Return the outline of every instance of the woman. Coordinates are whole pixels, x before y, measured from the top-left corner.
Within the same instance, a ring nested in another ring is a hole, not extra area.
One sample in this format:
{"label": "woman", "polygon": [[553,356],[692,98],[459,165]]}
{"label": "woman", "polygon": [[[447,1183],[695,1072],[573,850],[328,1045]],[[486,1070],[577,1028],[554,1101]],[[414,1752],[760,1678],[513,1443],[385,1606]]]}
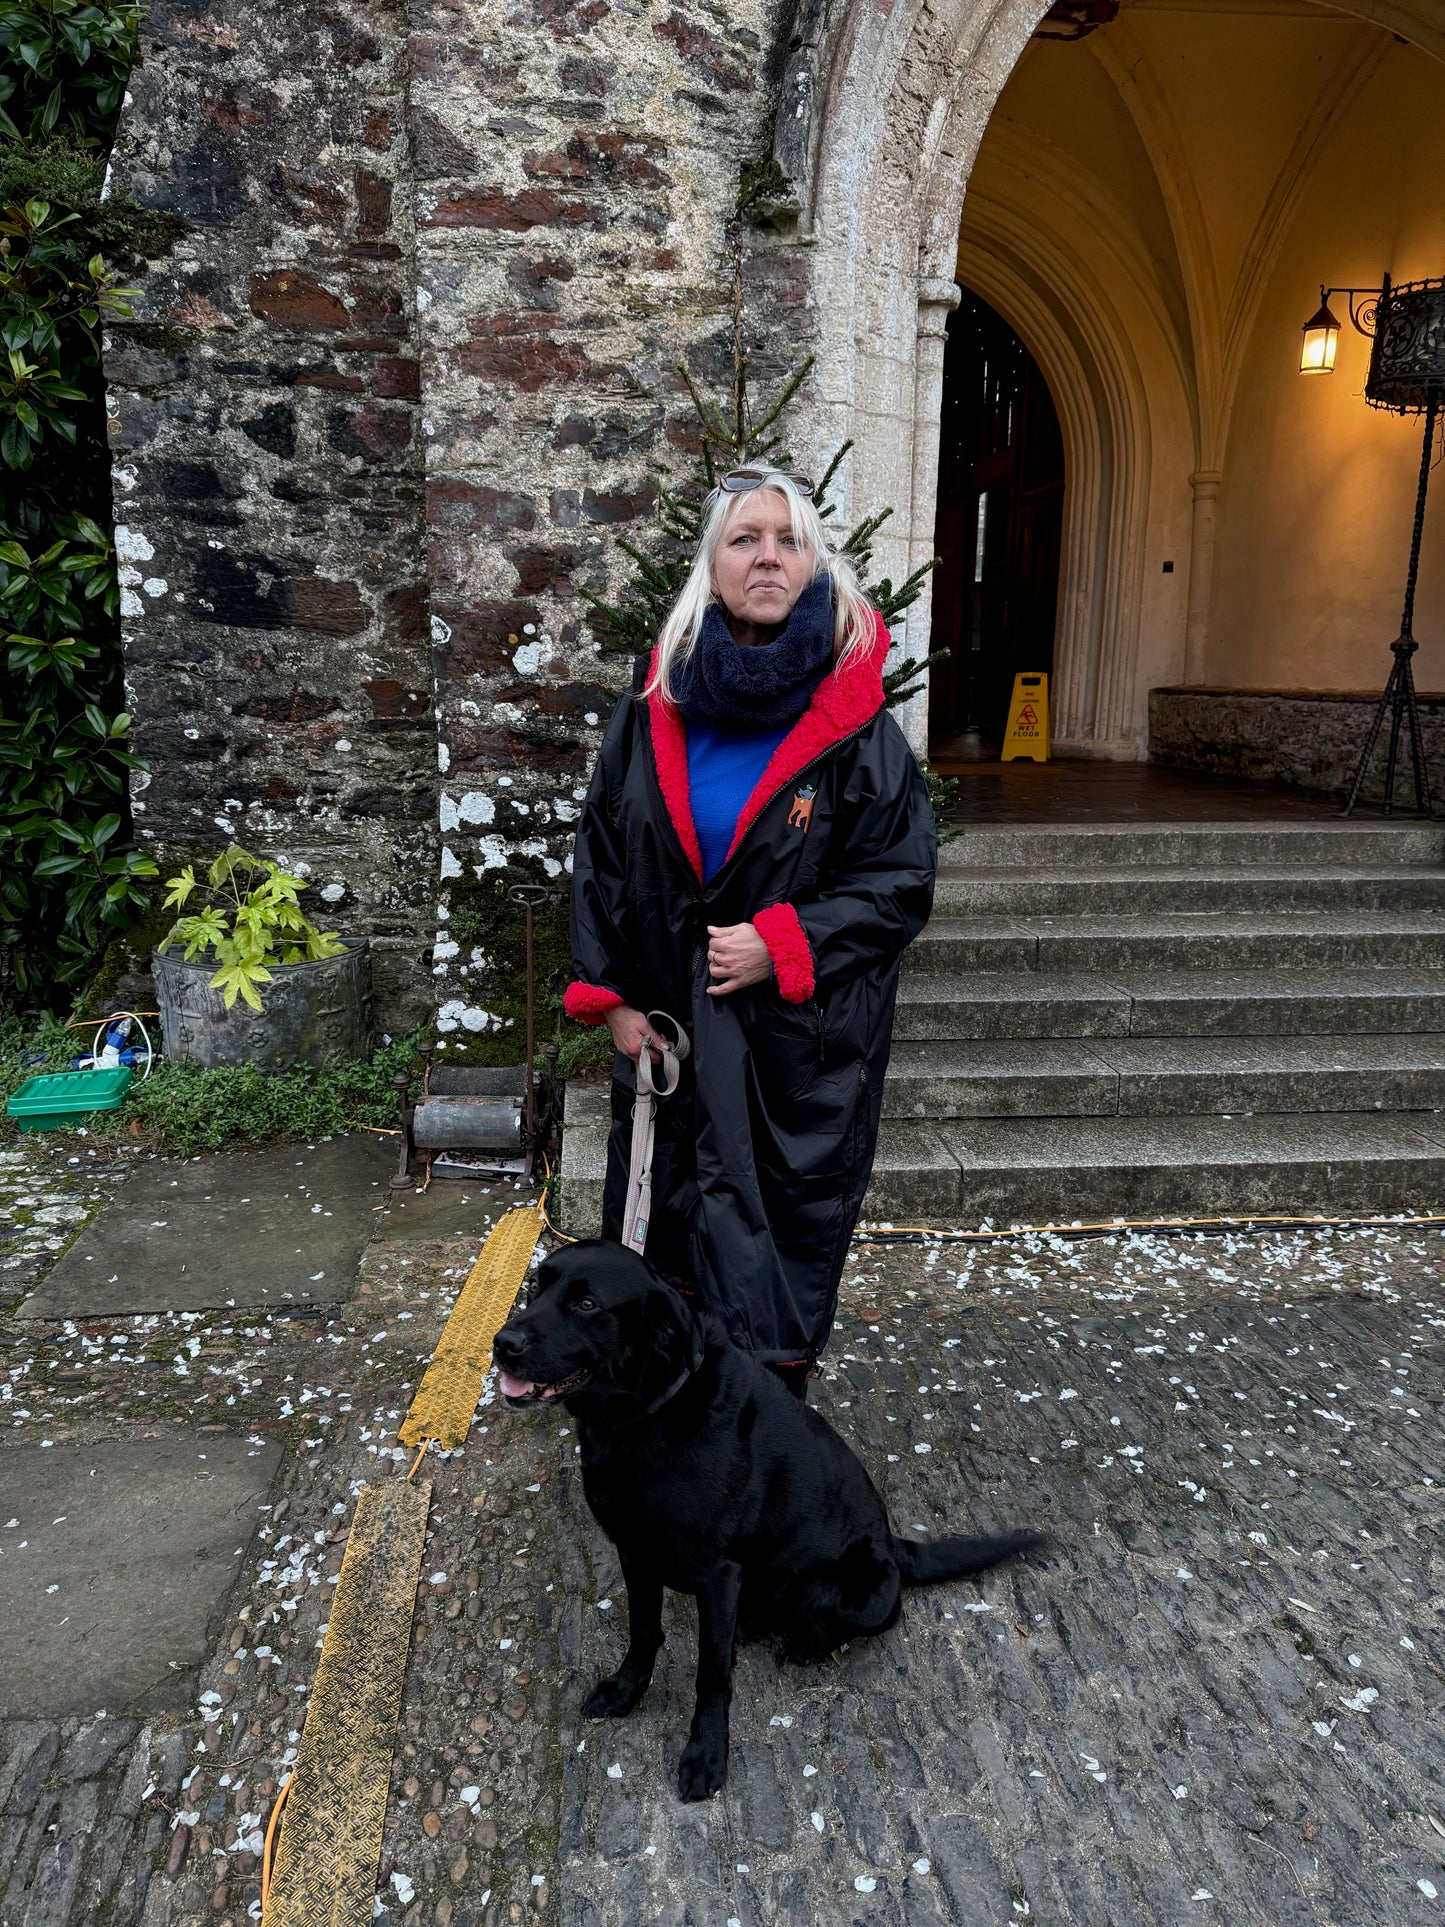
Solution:
{"label": "woman", "polygon": [[648,1259],[700,1295],[738,1343],[778,1371],[799,1396],[831,1329],[839,1277],[871,1169],[890,1044],[899,959],[930,913],[936,857],[932,811],[920,769],[884,704],[880,677],[890,638],[844,557],[829,554],[809,483],[772,467],[734,470],[708,500],[693,571],[609,726],[576,834],[571,946],[579,975],[564,997],[572,1018],[608,1024],[617,1048],[604,1205],[604,1235],[619,1238],[626,1193],[636,1059],[652,1043],[647,1011],[667,1012],[692,1036],[677,1094],[658,1102]]}

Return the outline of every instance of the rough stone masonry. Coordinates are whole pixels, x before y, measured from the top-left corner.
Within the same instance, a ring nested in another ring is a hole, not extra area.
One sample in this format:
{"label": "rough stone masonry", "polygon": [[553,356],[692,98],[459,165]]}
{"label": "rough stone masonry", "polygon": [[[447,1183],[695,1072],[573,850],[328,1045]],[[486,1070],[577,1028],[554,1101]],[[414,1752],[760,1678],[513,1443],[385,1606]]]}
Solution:
{"label": "rough stone masonry", "polygon": [[[150,9],[112,169],[112,189],[183,216],[189,231],[146,275],[133,319],[112,327],[107,354],[129,693],[147,766],[134,795],[139,834],[166,857],[213,849],[232,837],[305,870],[337,928],[373,934],[383,1028],[426,1009],[439,976],[443,1029],[486,1032],[485,955],[468,939],[468,907],[520,871],[560,877],[591,758],[628,664],[599,651],[580,591],[617,585],[616,535],[647,532],[655,477],[684,471],[693,421],[678,362],[711,387],[730,369],[728,225],[744,167],[771,153],[785,44],[770,0],[438,0],[405,8],[384,0],[313,6],[160,0]],[[749,237],[749,324],[783,365],[809,346],[800,250]]]}

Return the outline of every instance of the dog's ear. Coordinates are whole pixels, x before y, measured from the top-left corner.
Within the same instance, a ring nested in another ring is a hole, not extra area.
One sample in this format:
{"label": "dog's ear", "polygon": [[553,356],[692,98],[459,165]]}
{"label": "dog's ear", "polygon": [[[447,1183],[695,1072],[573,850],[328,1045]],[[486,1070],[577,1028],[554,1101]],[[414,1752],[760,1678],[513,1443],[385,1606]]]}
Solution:
{"label": "dog's ear", "polygon": [[684,1298],[675,1288],[659,1279],[649,1295],[649,1338],[657,1353],[667,1358],[672,1376],[697,1369],[701,1365],[704,1351],[702,1332],[696,1317]]}

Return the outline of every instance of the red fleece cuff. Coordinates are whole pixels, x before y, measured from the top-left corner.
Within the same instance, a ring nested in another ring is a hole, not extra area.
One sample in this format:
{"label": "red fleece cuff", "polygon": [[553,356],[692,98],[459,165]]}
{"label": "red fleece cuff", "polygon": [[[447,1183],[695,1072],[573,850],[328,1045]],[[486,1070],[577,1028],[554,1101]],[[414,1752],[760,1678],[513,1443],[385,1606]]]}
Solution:
{"label": "red fleece cuff", "polygon": [[789,1003],[802,1003],[814,995],[815,977],[811,948],[796,911],[790,904],[780,903],[759,911],[751,921],[768,949],[780,995]]}
{"label": "red fleece cuff", "polygon": [[564,992],[563,1004],[566,1015],[576,1021],[590,1025],[600,1024],[608,1011],[624,1004],[625,1000],[621,995],[604,987],[577,981],[570,984]]}

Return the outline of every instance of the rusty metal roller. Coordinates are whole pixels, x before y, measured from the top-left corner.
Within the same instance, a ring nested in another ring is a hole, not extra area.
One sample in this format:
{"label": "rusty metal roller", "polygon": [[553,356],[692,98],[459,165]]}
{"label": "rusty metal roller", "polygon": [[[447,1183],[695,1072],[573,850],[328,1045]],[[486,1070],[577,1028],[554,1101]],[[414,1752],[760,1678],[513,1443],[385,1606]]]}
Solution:
{"label": "rusty metal roller", "polygon": [[455,1095],[432,1095],[422,1098],[415,1107],[412,1126],[414,1143],[421,1150],[471,1149],[519,1156],[523,1147],[523,1099],[515,1096]]}

